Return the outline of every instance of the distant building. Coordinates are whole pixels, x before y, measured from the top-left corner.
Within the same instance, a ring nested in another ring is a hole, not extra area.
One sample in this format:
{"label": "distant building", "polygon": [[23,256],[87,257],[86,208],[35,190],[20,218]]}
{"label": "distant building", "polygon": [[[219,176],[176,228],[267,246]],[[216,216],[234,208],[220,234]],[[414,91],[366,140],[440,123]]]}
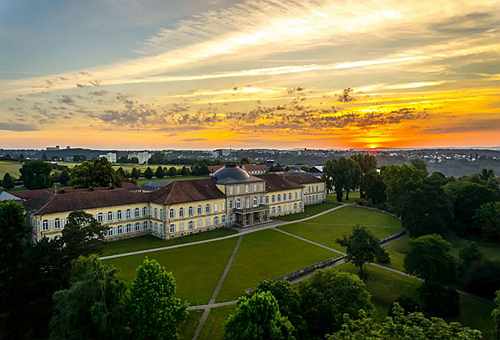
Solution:
{"label": "distant building", "polygon": [[54,147],[46,147],[46,150],[49,151],[53,151],[58,150],[60,149],[58,145]]}
{"label": "distant building", "polygon": [[141,185],[141,189],[146,192],[151,192],[159,190],[171,183],[173,181],[147,181]]}
{"label": "distant building", "polygon": [[117,157],[116,153],[108,153],[104,155],[100,155],[99,158],[104,158],[108,159],[108,161],[112,163],[116,163],[117,161]]}
{"label": "distant building", "polygon": [[[268,171],[268,167],[266,165],[252,164],[241,164],[243,165],[239,165],[239,167],[247,172],[251,175],[259,175],[264,174]],[[223,165],[214,165],[212,166],[208,166],[209,172],[211,174],[213,174],[218,170],[224,167]]]}
{"label": "distant building", "polygon": [[11,194],[5,191],[0,190],[0,203],[1,201],[12,200],[20,201],[22,200],[18,197],[14,196]]}
{"label": "distant building", "polygon": [[151,157],[149,153],[147,152],[139,152],[138,155],[137,154],[139,164],[148,164],[150,157]]}
{"label": "distant building", "polygon": [[317,174],[319,175],[323,174],[323,166],[314,166],[310,168],[309,172],[313,174]]}

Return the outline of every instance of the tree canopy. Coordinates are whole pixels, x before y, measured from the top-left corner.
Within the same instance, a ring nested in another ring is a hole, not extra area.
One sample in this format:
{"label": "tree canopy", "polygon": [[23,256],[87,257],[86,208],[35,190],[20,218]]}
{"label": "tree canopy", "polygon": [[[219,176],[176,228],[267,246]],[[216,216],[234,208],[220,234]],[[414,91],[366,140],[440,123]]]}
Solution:
{"label": "tree canopy", "polygon": [[500,240],[500,202],[489,202],[482,204],[479,208],[475,210],[472,220],[472,227],[477,230],[480,230],[482,235],[485,239],[496,241]]}
{"label": "tree canopy", "polygon": [[50,174],[52,170],[52,166],[48,163],[41,161],[36,161],[30,160],[24,162],[20,170],[21,175],[20,179],[25,187],[31,190],[48,188],[52,184]]}
{"label": "tree canopy", "polygon": [[2,183],[3,188],[4,188],[7,190],[13,189],[15,187],[15,183],[13,179],[9,173],[6,173],[3,178]]}
{"label": "tree canopy", "polygon": [[500,339],[500,290],[496,292],[496,296],[495,300],[494,300],[497,306],[496,307],[492,312],[492,314],[494,321],[495,325],[495,329],[494,333],[495,339]]}
{"label": "tree canopy", "polygon": [[78,165],[71,169],[71,179],[68,183],[76,188],[103,187],[116,187],[120,186],[122,180],[113,168],[111,163],[105,157],[91,161],[86,161]]}
{"label": "tree canopy", "polygon": [[398,216],[402,216],[403,207],[404,203],[408,201],[408,197],[413,190],[420,185],[422,181],[426,176],[426,172],[422,170],[418,170],[417,168],[404,164],[400,166],[396,165],[391,165],[385,168],[382,172],[382,177],[386,187],[387,205],[390,211],[394,212]]}

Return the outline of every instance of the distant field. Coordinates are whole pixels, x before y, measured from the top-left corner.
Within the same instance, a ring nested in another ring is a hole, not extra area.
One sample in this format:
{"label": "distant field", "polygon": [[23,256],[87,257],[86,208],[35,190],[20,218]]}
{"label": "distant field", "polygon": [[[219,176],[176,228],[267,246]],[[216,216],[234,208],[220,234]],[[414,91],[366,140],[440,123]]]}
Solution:
{"label": "distant field", "polygon": [[21,167],[21,163],[17,162],[4,161],[0,161],[0,181],[4,176],[7,172],[8,173],[12,176],[19,178],[20,174],[19,170]]}
{"label": "distant field", "polygon": [[153,178],[151,179],[141,179],[137,180],[137,185],[139,186],[146,182],[151,181],[157,181],[161,182],[166,181],[179,181],[183,180],[200,179],[205,178],[207,177],[195,176],[178,176],[174,177],[166,177],[162,179]]}

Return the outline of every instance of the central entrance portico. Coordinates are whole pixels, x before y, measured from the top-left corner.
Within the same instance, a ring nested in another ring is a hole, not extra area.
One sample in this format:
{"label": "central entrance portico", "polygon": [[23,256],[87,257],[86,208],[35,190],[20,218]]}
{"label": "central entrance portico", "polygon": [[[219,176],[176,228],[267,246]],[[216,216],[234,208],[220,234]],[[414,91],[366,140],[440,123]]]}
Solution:
{"label": "central entrance portico", "polygon": [[236,223],[244,227],[259,223],[265,222],[269,221],[269,206],[265,205],[261,205],[249,208],[237,209],[233,209],[236,217]]}

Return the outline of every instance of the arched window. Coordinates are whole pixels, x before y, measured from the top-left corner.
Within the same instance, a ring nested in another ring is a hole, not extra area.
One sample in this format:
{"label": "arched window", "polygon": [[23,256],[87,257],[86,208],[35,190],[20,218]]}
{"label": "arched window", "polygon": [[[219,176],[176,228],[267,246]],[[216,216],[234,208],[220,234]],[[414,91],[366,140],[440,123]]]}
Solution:
{"label": "arched window", "polygon": [[272,203],[276,202],[275,201],[275,195],[272,195]]}
{"label": "arched window", "polygon": [[286,201],[287,197],[286,193],[284,194],[283,195],[283,201]]}
{"label": "arched window", "polygon": [[169,214],[169,215],[171,219],[175,218],[175,211],[174,209],[170,209]]}
{"label": "arched window", "polygon": [[139,208],[136,208],[134,211],[134,215],[135,217],[139,217],[140,216],[140,212]]}
{"label": "arched window", "polygon": [[281,206],[278,206],[278,213],[281,213],[282,211],[282,210]]}
{"label": "arched window", "polygon": [[231,199],[229,202],[229,209],[232,209],[233,207],[233,202]]}
{"label": "arched window", "polygon": [[108,230],[108,236],[112,236],[114,233],[114,228],[112,227],[111,226]]}
{"label": "arched window", "polygon": [[214,223],[214,225],[218,225],[219,223],[219,218],[218,217],[214,217],[213,221]]}
{"label": "arched window", "polygon": [[123,211],[119,210],[117,212],[117,219],[120,220],[122,219],[122,212]]}
{"label": "arched window", "polygon": [[257,197],[254,197],[253,200],[253,205],[255,208],[258,204],[258,201]]}
{"label": "arched window", "polygon": [[158,216],[158,210],[156,207],[154,210],[154,218],[157,218]]}
{"label": "arched window", "polygon": [[126,217],[127,219],[131,218],[131,211],[132,210],[128,209],[126,211]]}
{"label": "arched window", "polygon": [[260,204],[264,204],[264,198],[262,195],[260,198]]}
{"label": "arched window", "polygon": [[289,195],[288,199],[289,197],[289,200],[292,200],[292,194],[290,191]]}
{"label": "arched window", "polygon": [[298,199],[298,195],[296,191],[295,194],[295,199]]}
{"label": "arched window", "polygon": [[140,231],[140,223],[138,222],[136,223],[135,224],[135,230],[136,232]]}
{"label": "arched window", "polygon": [[197,214],[200,215],[202,214],[202,207],[203,206],[199,205],[197,207]]}
{"label": "arched window", "polygon": [[157,232],[158,230],[158,224],[156,221],[154,224],[154,231]]}
{"label": "arched window", "polygon": [[225,223],[226,221],[226,215],[222,215],[221,220],[222,223]]}
{"label": "arched window", "polygon": [[121,225],[119,225],[117,229],[118,233],[118,234],[122,234],[123,232],[123,226]]}
{"label": "arched window", "polygon": [[275,207],[272,207],[272,211],[271,209],[273,215],[274,215],[276,211]]}
{"label": "arched window", "polygon": [[171,224],[169,228],[169,232],[171,233],[175,233],[176,232],[176,228],[175,224]]}
{"label": "arched window", "polygon": [[205,208],[205,212],[208,213],[210,213],[210,204],[206,204]]}
{"label": "arched window", "polygon": [[269,204],[269,196],[266,196],[266,204]]}
{"label": "arched window", "polygon": [[59,218],[56,218],[54,224],[55,229],[60,229],[61,227],[61,222]]}
{"label": "arched window", "polygon": [[207,227],[210,226],[210,218],[207,218],[206,221],[206,225]]}
{"label": "arched window", "polygon": [[163,209],[160,209],[160,219],[163,219]]}
{"label": "arched window", "polygon": [[293,207],[295,208],[293,208],[295,212],[297,209],[297,202],[296,204],[295,202]]}
{"label": "arched window", "polygon": [[277,201],[280,202],[281,202],[281,194],[278,194],[277,197]]}
{"label": "arched window", "polygon": [[142,214],[143,216],[147,216],[147,207],[143,207],[142,210]]}
{"label": "arched window", "polygon": [[197,222],[197,224],[198,228],[202,228],[202,221],[200,218]]}
{"label": "arched window", "polygon": [[191,220],[188,224],[188,230],[190,230],[190,231],[194,229],[194,222],[192,221]]}
{"label": "arched window", "polygon": [[42,225],[42,230],[45,231],[49,229],[49,224],[48,220],[43,220]]}
{"label": "arched window", "polygon": [[98,222],[103,222],[103,215],[104,214],[100,213],[98,215]]}
{"label": "arched window", "polygon": [[237,199],[236,204],[236,208],[239,209],[241,208],[241,200],[239,199]]}
{"label": "arched window", "polygon": [[191,205],[188,209],[188,214],[189,216],[193,216],[194,214],[194,209]]}
{"label": "arched window", "polygon": [[148,223],[149,222],[145,221],[143,223],[143,230],[147,230],[148,228]]}
{"label": "arched window", "polygon": [[184,217],[184,208],[180,208],[179,211],[179,217]]}
{"label": "arched window", "polygon": [[217,212],[218,210],[218,203],[216,203],[218,202],[214,203],[214,212]]}
{"label": "arched window", "polygon": [[131,231],[132,224],[131,226],[131,224],[127,224],[126,227],[126,233],[130,233]]}
{"label": "arched window", "polygon": [[164,232],[164,229],[163,224],[160,224],[160,232],[163,236]]}
{"label": "arched window", "polygon": [[113,219],[113,214],[111,211],[107,213],[107,219],[108,221],[112,221]]}

